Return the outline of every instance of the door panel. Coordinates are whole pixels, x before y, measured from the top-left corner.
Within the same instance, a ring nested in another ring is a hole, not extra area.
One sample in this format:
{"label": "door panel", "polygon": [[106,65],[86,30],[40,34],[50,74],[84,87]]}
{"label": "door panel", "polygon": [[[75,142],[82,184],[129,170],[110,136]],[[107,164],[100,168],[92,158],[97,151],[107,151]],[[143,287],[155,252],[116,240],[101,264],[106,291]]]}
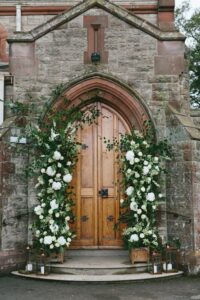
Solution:
{"label": "door panel", "polygon": [[[119,168],[117,162],[117,153],[114,151],[108,151],[104,142],[104,137],[112,141],[114,137],[119,139],[119,134],[130,131],[126,123],[117,112],[104,104],[99,103],[98,107],[102,114],[98,119],[98,124],[94,124],[90,126],[85,126],[79,130],[78,137],[79,141],[84,145],[81,151],[73,181],[75,188],[75,214],[77,218],[76,223],[74,226],[78,237],[73,241],[72,246],[81,248],[88,247],[92,248],[121,247],[122,243],[119,231],[114,230],[114,226],[118,219],[119,215],[120,205]],[[99,192],[103,189],[108,189],[108,196],[103,198]]]}

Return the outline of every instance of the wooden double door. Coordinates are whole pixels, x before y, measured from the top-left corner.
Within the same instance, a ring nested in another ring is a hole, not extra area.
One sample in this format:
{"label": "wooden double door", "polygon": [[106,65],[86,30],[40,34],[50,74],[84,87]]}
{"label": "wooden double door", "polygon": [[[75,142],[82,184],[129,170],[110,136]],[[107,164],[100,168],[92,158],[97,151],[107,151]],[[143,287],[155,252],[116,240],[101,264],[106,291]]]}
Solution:
{"label": "wooden double door", "polygon": [[122,246],[121,234],[119,230],[115,230],[115,225],[119,218],[120,206],[119,168],[117,161],[117,155],[119,154],[114,151],[108,151],[103,138],[109,139],[112,141],[114,137],[119,139],[120,134],[129,131],[129,127],[123,118],[113,109],[102,103],[97,103],[99,109],[101,113],[97,120],[94,124],[85,126],[78,132],[78,138],[82,145],[82,149],[79,158],[74,176],[73,184],[75,188],[75,210],[76,220],[74,227],[76,234],[76,239],[72,242],[72,247],[77,248],[117,248]]}

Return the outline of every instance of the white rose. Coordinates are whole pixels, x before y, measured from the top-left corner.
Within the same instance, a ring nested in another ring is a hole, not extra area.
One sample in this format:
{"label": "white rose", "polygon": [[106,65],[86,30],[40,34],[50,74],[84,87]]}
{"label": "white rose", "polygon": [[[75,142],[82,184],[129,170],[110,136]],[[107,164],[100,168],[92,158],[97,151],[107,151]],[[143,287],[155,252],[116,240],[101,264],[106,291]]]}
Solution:
{"label": "white rose", "polygon": [[49,209],[48,213],[51,214],[53,214],[53,210],[51,209]]}
{"label": "white rose", "polygon": [[130,144],[133,145],[135,145],[135,141],[132,140]]}
{"label": "white rose", "polygon": [[147,194],[146,199],[148,201],[154,201],[155,199],[155,194],[152,192],[151,192]]}
{"label": "white rose", "polygon": [[142,212],[141,208],[140,210],[139,208],[137,211],[137,215],[138,213],[140,215]]}
{"label": "white rose", "polygon": [[142,157],[140,156],[143,156],[142,152],[140,152],[139,151],[138,156]]}
{"label": "white rose", "polygon": [[130,169],[128,169],[127,172],[127,174],[131,174],[132,170]]}
{"label": "white rose", "polygon": [[146,215],[142,214],[141,217],[142,220],[146,219]]}
{"label": "white rose", "polygon": [[51,218],[49,221],[49,224],[53,224],[54,222],[53,218],[52,220]]}
{"label": "white rose", "polygon": [[45,173],[45,169],[43,167],[41,170],[41,173]]}
{"label": "white rose", "polygon": [[67,242],[71,242],[71,238],[68,237],[67,240]]}
{"label": "white rose", "polygon": [[140,174],[137,172],[135,172],[135,177],[138,178],[140,177]]}
{"label": "white rose", "polygon": [[60,178],[61,176],[60,172],[59,174],[58,172],[56,175],[56,178]]}
{"label": "white rose", "polygon": [[46,174],[49,176],[53,177],[56,173],[56,171],[50,166],[49,166],[46,171]]}
{"label": "white rose", "polygon": [[141,187],[141,191],[144,192],[145,192],[145,187]]}
{"label": "white rose", "polygon": [[53,210],[58,209],[59,205],[57,204],[56,199],[53,199],[50,203],[51,209]]}
{"label": "white rose", "polygon": [[60,182],[53,182],[52,187],[52,189],[56,190],[60,190],[62,186]]}
{"label": "white rose", "polygon": [[135,160],[134,159],[134,155],[135,156],[133,151],[131,150],[129,150],[126,154],[126,160],[131,161]]}
{"label": "white rose", "polygon": [[70,217],[68,216],[66,216],[65,220],[68,221],[70,220]]}
{"label": "white rose", "polygon": [[60,160],[62,156],[60,152],[59,151],[55,151],[53,155],[53,159],[56,160]]}
{"label": "white rose", "polygon": [[142,205],[141,208],[144,210],[146,210],[146,205]]}
{"label": "white rose", "polygon": [[66,244],[66,239],[62,236],[60,236],[57,240],[58,243],[62,246]]}
{"label": "white rose", "polygon": [[45,208],[43,207],[46,207],[46,205],[47,204],[43,203],[42,202],[41,207]]}
{"label": "white rose", "polygon": [[134,190],[135,189],[131,186],[129,186],[126,190],[126,194],[129,196],[131,196]]}
{"label": "white rose", "polygon": [[160,198],[164,197],[163,196],[163,194],[159,193],[158,196]]}
{"label": "white rose", "polygon": [[63,164],[59,163],[57,164],[58,168],[61,168],[63,166],[61,165]]}
{"label": "white rose", "polygon": [[49,183],[53,183],[53,179],[49,179]]}
{"label": "white rose", "polygon": [[52,244],[52,238],[49,234],[48,236],[45,236],[44,239],[44,244],[48,245]]}
{"label": "white rose", "polygon": [[140,238],[144,238],[146,236],[142,233],[140,233]]}
{"label": "white rose", "polygon": [[56,214],[55,214],[56,219],[57,218],[61,215],[57,212]]}
{"label": "white rose", "polygon": [[134,164],[134,163],[134,159],[129,161],[131,166],[132,165]]}
{"label": "white rose", "polygon": [[42,245],[43,242],[43,238],[39,238],[41,239],[39,240]]}
{"label": "white rose", "polygon": [[52,243],[50,246],[50,249],[53,249],[54,247],[54,245]]}
{"label": "white rose", "polygon": [[136,243],[139,239],[138,235],[136,234],[132,234],[130,237],[130,242],[136,241]]}
{"label": "white rose", "polygon": [[44,211],[43,208],[39,205],[35,207],[34,210],[35,214],[41,216],[39,215],[43,214]]}
{"label": "white rose", "polygon": [[154,157],[154,161],[157,162],[159,161],[159,158],[158,157]]}
{"label": "white rose", "polygon": [[70,161],[68,161],[67,164],[67,166],[71,166],[72,162]]}
{"label": "white rose", "polygon": [[140,162],[140,159],[139,158],[135,158],[134,160],[136,163]]}
{"label": "white rose", "polygon": [[59,245],[61,244],[57,243],[55,245],[57,248],[61,246]]}
{"label": "white rose", "polygon": [[71,174],[67,174],[63,176],[63,181],[67,183],[71,182],[72,180],[72,175]]}
{"label": "white rose", "polygon": [[146,166],[148,166],[148,163],[145,159],[144,164]]}
{"label": "white rose", "polygon": [[40,234],[40,230],[36,230],[36,236],[38,237]]}

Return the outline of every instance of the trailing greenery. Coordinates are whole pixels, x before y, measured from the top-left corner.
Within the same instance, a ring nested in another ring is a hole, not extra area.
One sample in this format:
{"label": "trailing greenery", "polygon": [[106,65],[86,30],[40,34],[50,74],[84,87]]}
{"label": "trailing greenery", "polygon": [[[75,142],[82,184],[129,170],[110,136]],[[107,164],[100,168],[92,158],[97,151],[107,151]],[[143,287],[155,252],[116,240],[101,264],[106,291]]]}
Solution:
{"label": "trailing greenery", "polygon": [[[37,192],[38,205],[34,208],[35,218],[33,225],[33,245],[35,249],[44,251],[47,255],[54,251],[59,252],[67,246],[68,247],[75,236],[70,227],[70,222],[74,222],[74,216],[72,210],[73,204],[73,193],[70,185],[73,177],[73,173],[78,157],[79,150],[81,145],[77,140],[77,130],[85,124],[91,124],[95,121],[99,114],[98,109],[91,105],[86,111],[82,110],[78,107],[71,106],[71,102],[65,99],[65,108],[59,111],[49,110],[45,116],[39,120],[38,124],[31,122],[27,115],[27,122],[23,134],[27,139],[29,151],[31,159],[31,163],[28,170],[28,174],[37,178],[37,183],[35,187]],[[11,105],[11,109],[19,116],[23,116],[24,112],[26,113],[30,110],[27,106],[16,102]],[[57,98],[59,94],[56,89],[53,93],[53,98]]]}
{"label": "trailing greenery", "polygon": [[133,130],[130,134],[126,134],[121,136],[120,142],[114,141],[114,144],[108,144],[108,148],[112,148],[114,146],[117,151],[121,151],[120,161],[122,176],[122,184],[125,196],[124,199],[120,199],[122,210],[119,221],[119,222],[127,224],[123,232],[123,239],[126,247],[129,248],[148,247],[155,249],[159,247],[159,238],[156,223],[156,213],[159,202],[163,197],[160,183],[161,173],[166,171],[165,170],[163,162],[168,159],[169,159],[170,151],[166,141],[162,141],[158,143],[153,142],[151,133],[148,131],[143,136],[140,132]]}
{"label": "trailing greenery", "polygon": [[180,31],[186,35],[187,39],[187,45],[189,49],[189,59],[190,81],[190,91],[191,103],[193,107],[200,108],[200,10],[198,9],[194,12],[190,18],[188,18],[188,12],[190,8],[189,1],[183,1],[182,6],[176,10],[176,24]]}

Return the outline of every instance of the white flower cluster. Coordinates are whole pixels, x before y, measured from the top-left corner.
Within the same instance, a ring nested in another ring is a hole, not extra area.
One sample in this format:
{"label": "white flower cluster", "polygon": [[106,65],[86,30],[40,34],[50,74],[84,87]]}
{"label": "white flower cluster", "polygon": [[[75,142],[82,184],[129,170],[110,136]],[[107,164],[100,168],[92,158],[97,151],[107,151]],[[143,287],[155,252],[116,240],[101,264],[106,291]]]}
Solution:
{"label": "white flower cluster", "polygon": [[155,219],[155,214],[159,198],[163,197],[159,190],[160,186],[158,182],[159,176],[162,170],[160,158],[152,154],[151,150],[151,146],[143,137],[140,133],[136,132],[134,134],[136,138],[133,140],[124,140],[124,144],[126,144],[126,150],[124,158],[122,158],[125,187],[126,200],[122,199],[119,201],[123,207],[129,207],[129,217],[127,223],[127,228],[124,230],[123,235],[128,242],[129,246],[133,245],[138,246],[158,246],[158,238]]}
{"label": "white flower cluster", "polygon": [[[51,251],[57,250],[61,247],[69,246],[74,236],[70,228],[69,223],[73,215],[71,205],[72,205],[70,193],[68,195],[67,190],[69,184],[72,180],[72,176],[73,162],[66,157],[65,148],[62,152],[62,146],[59,142],[60,134],[56,133],[55,123],[48,141],[44,144],[48,151],[41,155],[42,166],[40,170],[40,173],[36,187],[39,191],[37,195],[38,196],[39,204],[33,209],[38,218],[35,223],[35,235],[39,247]],[[76,143],[71,143],[74,141],[73,136],[69,144],[73,146],[75,158],[76,156]],[[55,139],[56,141],[56,145],[57,149],[55,149]],[[72,137],[68,136],[69,140]]]}

